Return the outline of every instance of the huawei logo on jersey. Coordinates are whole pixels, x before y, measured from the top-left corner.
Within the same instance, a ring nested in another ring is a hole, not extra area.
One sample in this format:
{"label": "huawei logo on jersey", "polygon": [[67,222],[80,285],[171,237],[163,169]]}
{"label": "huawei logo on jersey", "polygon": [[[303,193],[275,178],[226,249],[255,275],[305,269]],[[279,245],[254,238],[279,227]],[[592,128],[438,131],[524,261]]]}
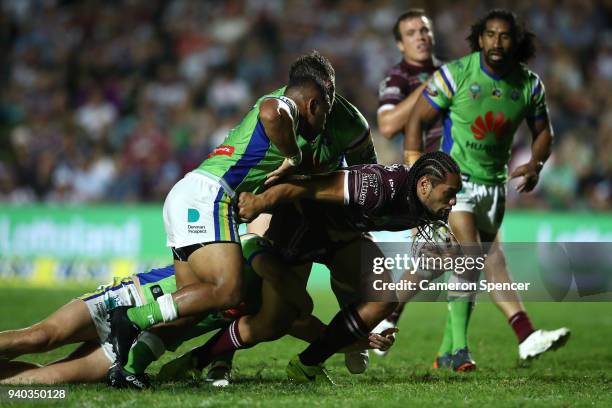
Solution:
{"label": "huawei logo on jersey", "polygon": [[484,139],[487,135],[492,133],[498,140],[504,137],[511,124],[510,119],[506,119],[504,114],[501,111],[495,114],[490,111],[485,114],[484,118],[479,115],[471,126],[471,130],[475,139],[480,140]]}
{"label": "huawei logo on jersey", "polygon": [[235,151],[235,147],[233,146],[224,146],[222,145],[213,150],[213,152],[208,155],[209,158],[213,156],[222,155],[228,156],[231,157]]}

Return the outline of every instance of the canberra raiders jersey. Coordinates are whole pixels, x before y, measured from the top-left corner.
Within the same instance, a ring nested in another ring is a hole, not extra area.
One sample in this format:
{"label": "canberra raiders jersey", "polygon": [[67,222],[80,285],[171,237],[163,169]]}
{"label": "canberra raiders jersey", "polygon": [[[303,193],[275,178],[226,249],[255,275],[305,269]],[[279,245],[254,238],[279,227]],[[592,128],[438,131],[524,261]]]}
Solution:
{"label": "canberra raiders jersey", "polygon": [[[258,117],[260,104],[267,98],[277,98],[288,107],[297,129],[299,113],[296,105],[292,100],[283,96],[285,88],[281,88],[259,99],[237,127],[232,129],[222,144],[218,147],[202,162],[198,168],[223,179],[230,188],[237,192],[261,192],[267,174],[279,167],[284,159],[278,148],[271,143]],[[297,173],[313,173],[333,171],[339,167],[345,157],[352,164],[377,161],[370,135],[368,123],[360,112],[344,98],[337,94],[327,121],[325,130],[310,142],[297,133],[297,143],[302,152],[303,158],[302,163],[298,169]]]}
{"label": "canberra raiders jersey", "polygon": [[482,62],[480,51],[444,65],[436,72],[423,94],[432,105],[443,112],[443,136],[442,149],[456,160],[463,172],[470,177],[470,181],[486,184],[496,184],[505,183],[507,176],[507,169],[514,133],[524,119],[535,120],[547,119],[548,115],[543,84],[537,75],[521,64],[503,77],[499,77],[488,71]]}

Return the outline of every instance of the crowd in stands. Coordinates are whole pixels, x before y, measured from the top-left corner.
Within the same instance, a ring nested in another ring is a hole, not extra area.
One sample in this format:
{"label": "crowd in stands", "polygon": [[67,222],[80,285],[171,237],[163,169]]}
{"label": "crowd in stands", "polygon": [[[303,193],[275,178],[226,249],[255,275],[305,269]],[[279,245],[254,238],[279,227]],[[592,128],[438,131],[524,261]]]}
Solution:
{"label": "crowd in stands", "polygon": [[[258,97],[285,84],[290,63],[300,54],[316,48],[331,60],[337,72],[337,90],[354,103],[370,121],[381,163],[401,162],[401,137],[389,142],[378,135],[376,123],[377,89],[388,68],[401,59],[390,33],[396,18],[408,5],[402,0],[234,0],[230,1],[146,0],[3,0],[0,7],[0,46],[3,58],[0,67],[0,203],[36,203],[160,202],[182,174],[197,166],[239,121]],[[471,24],[490,7],[503,5],[514,10],[538,36],[536,58],[529,64],[544,80],[556,138],[553,155],[545,167],[535,194],[526,195],[508,194],[511,208],[612,210],[612,38],[610,2],[590,0],[482,1],[428,0],[408,4],[426,8],[434,22],[437,56],[446,61],[469,53],[466,37]],[[516,137],[513,165],[529,159],[529,137],[523,128]]]}

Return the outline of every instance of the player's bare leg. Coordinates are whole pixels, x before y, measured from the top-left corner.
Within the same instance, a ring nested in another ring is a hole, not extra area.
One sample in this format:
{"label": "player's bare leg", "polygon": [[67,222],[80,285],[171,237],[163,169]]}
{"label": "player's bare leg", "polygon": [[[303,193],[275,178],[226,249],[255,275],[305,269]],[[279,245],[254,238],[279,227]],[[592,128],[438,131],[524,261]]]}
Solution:
{"label": "player's bare leg", "polygon": [[236,243],[212,243],[199,248],[190,255],[187,262],[175,261],[177,286],[178,290],[171,295],[178,308],[181,317],[197,315],[214,308],[225,309],[237,306],[241,300],[242,278],[241,274],[243,258],[240,245]]}
{"label": "player's bare leg", "polygon": [[0,366],[0,384],[57,384],[70,383],[97,382],[103,380],[111,364],[99,344],[92,342],[86,342],[80,346],[68,356],[62,359],[45,366],[38,366],[34,364],[17,361],[7,362]]}
{"label": "player's bare leg", "polygon": [[[536,330],[533,326],[517,291],[513,290],[502,291],[493,289],[490,293],[491,298],[499,309],[505,316],[516,334],[519,345],[519,360],[526,360],[532,359],[547,351],[556,349],[564,345],[569,338],[570,330],[564,327],[552,331],[544,330]],[[511,283],[512,281],[500,242],[499,233],[488,235],[481,233],[484,238],[489,239],[492,244],[488,251],[485,263],[485,275],[488,282],[505,283]]]}
{"label": "player's bare leg", "polygon": [[[249,348],[261,342],[276,340],[288,333],[293,323],[299,316],[299,310],[274,289],[271,284],[264,279],[262,283],[262,305],[256,314],[243,316],[231,323],[229,327],[220,331],[202,346],[196,348],[163,367],[160,371],[160,378],[175,378],[179,371],[191,370],[200,371],[216,359],[240,349]],[[274,263],[265,254],[253,258],[253,268],[258,271],[271,268],[280,267],[281,269],[272,273],[277,272],[286,274],[290,273],[294,275],[301,286],[302,290],[306,293],[306,284],[311,264],[292,268],[288,270],[284,262]]]}
{"label": "player's bare leg", "polygon": [[[147,329],[157,323],[173,321],[179,317],[184,318],[194,318],[211,309],[227,309],[238,305],[242,297],[242,253],[240,243],[222,243],[216,242],[200,247],[190,254],[187,261],[175,260],[175,269],[177,286],[178,290],[171,294],[161,296],[157,301],[143,306],[130,308],[124,307],[114,309],[110,312],[111,330],[110,338],[120,363],[125,364],[131,344],[140,331]],[[194,320],[184,319],[183,324],[193,324]]]}
{"label": "player's bare leg", "polygon": [[[362,243],[360,239],[347,245],[335,253],[333,259],[326,265],[329,269],[331,274],[331,287],[338,301],[340,308],[356,303],[361,300],[359,284],[360,284],[360,257],[356,257],[354,254],[359,253]],[[345,353],[345,364],[348,370],[353,374],[359,374],[365,372],[369,364],[369,354],[367,349]]]}
{"label": "player's bare leg", "polygon": [[22,329],[0,332],[0,358],[11,359],[23,354],[44,352],[68,344],[97,339],[97,334],[88,309],[84,301],[79,299],[75,299],[60,308],[44,320],[29,327]]}
{"label": "player's bare leg", "polygon": [[[390,300],[384,299],[380,301],[364,301],[344,307],[330,322],[322,336],[305,349],[302,353],[292,359],[287,367],[287,373],[290,379],[297,382],[316,381],[331,383],[330,379],[322,366],[323,362],[332,355],[347,346],[367,337],[372,329],[394,310],[398,305],[396,294],[390,294]],[[348,263],[351,258],[356,262],[360,261],[360,257],[355,257],[355,252],[350,251],[348,257],[340,252],[335,256],[341,256]],[[361,270],[360,264],[353,264],[353,271],[357,272]],[[359,288],[361,285],[363,276],[359,273]],[[349,250],[351,248],[343,248]]]}

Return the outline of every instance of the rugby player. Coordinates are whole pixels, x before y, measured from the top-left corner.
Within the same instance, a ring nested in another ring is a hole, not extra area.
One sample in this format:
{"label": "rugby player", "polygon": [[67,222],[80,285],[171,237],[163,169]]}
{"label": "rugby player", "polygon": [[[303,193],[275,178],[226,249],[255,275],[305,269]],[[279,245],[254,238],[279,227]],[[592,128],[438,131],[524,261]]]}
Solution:
{"label": "rugby player", "polygon": [[[408,118],[420,94],[425,87],[429,78],[442,63],[433,55],[434,37],[432,20],[428,17],[423,9],[414,8],[403,12],[397,19],[393,27],[393,35],[398,49],[402,55],[402,60],[389,69],[384,80],[380,83],[379,92],[379,107],[377,113],[377,119],[379,131],[385,138],[390,139],[403,132]],[[425,152],[439,150],[442,132],[441,122],[436,122],[425,132]],[[392,327],[396,327],[399,320],[405,304],[401,302],[397,309],[377,326],[374,331],[379,332]],[[374,350],[376,354],[385,355],[386,351]],[[410,158],[404,158],[407,163]],[[413,235],[417,232],[412,230]]]}
{"label": "rugby player", "polygon": [[[508,164],[514,135],[521,122],[525,121],[532,135],[532,156],[530,161],[514,170],[510,178],[522,178],[516,189],[523,194],[531,191],[537,183],[540,171],[550,154],[553,134],[545,98],[544,85],[538,76],[527,67],[526,62],[535,55],[534,35],[525,29],[511,11],[497,9],[489,12],[472,27],[468,38],[473,53],[444,65],[436,72],[416,103],[405,130],[405,154],[408,164],[424,150],[422,139],[423,130],[439,119],[443,119],[443,136],[442,149],[453,157],[461,167],[464,188],[457,196],[457,204],[450,213],[449,222],[460,244],[490,243],[487,249],[477,247],[477,251],[488,250],[484,269],[487,280],[493,282],[511,282],[500,245],[499,229],[504,215]],[[491,297],[507,318],[518,339],[520,360],[527,360],[564,344],[570,333],[566,327],[551,331],[535,330],[516,291],[492,291]],[[473,304],[474,293],[458,293],[449,295],[449,315],[443,340],[433,367],[450,367],[458,372],[476,368],[467,344],[467,329]]]}
{"label": "rugby player", "polygon": [[[270,227],[266,235],[272,239],[274,248],[280,252],[283,259],[306,265],[308,271],[312,261],[325,263],[333,272],[335,263],[344,263],[343,271],[352,271],[352,276],[341,277],[353,292],[360,287],[359,260],[355,253],[367,238],[363,233],[375,230],[403,230],[428,224],[445,218],[455,202],[455,194],[462,188],[458,167],[449,156],[441,152],[433,152],[425,155],[410,169],[404,166],[359,165],[325,175],[314,176],[306,180],[291,181],[277,185],[258,195],[244,193],[240,195],[238,205],[240,217],[246,222],[279,205],[302,199],[299,205],[303,212],[290,206],[274,210]],[[301,356],[292,359],[288,367],[289,377],[296,381],[330,381],[322,365],[327,358],[344,347],[368,336],[369,331],[396,308],[397,302],[394,293],[391,298],[373,302],[365,302],[359,297],[342,308],[321,336]],[[245,316],[237,320],[227,333],[209,341],[204,346],[192,351],[202,367],[211,362],[217,355],[252,346],[258,342],[245,333],[253,333],[256,319]]]}
{"label": "rugby player", "polygon": [[[176,290],[174,267],[168,266],[121,279],[116,277],[112,282],[69,302],[41,322],[24,329],[0,332],[0,383],[13,384],[35,383],[50,384],[99,381],[104,379],[116,357],[107,337],[110,329],[108,323],[108,311],[117,305],[139,305],[154,302],[156,297]],[[148,386],[148,380],[143,374],[147,366],[161,356],[166,349],[174,350],[184,341],[214,330],[228,326],[240,313],[256,313],[260,306],[262,293],[266,294],[266,272],[259,272],[272,268],[267,259],[270,255],[270,246],[263,239],[249,233],[241,240],[244,256],[244,280],[247,287],[245,301],[239,310],[227,310],[221,313],[211,313],[203,318],[195,327],[177,334],[175,330],[164,330],[159,336],[144,330],[131,349],[125,366],[114,365],[111,384],[118,387],[144,388]],[[45,352],[65,345],[79,342],[83,343],[69,355],[46,366],[11,360],[24,354]],[[299,315],[304,316],[291,332],[305,341],[312,341],[325,326],[317,319],[309,314],[312,307],[305,304]],[[371,335],[365,344],[360,344],[356,347],[391,347],[393,338],[386,339],[379,335]],[[298,310],[295,304],[286,303],[286,307],[291,308],[298,315]]]}
{"label": "rugby player", "polygon": [[140,331],[160,322],[169,322],[181,317],[183,325],[193,324],[196,315],[212,308],[223,309],[236,305],[241,299],[241,259],[237,226],[232,201],[238,193],[245,191],[259,192],[265,183],[272,183],[282,176],[296,171],[305,172],[337,167],[343,155],[350,149],[361,155],[375,155],[368,132],[361,135],[361,139],[337,140],[321,134],[335,99],[335,81],[333,68],[327,59],[314,52],[299,58],[291,67],[288,86],[261,98],[243,120],[197,169],[189,173],[172,188],[164,204],[164,220],[167,236],[167,243],[172,249],[177,275],[177,292],[160,297],[157,302],[141,307],[121,307],[111,312],[111,341],[116,350],[120,362],[124,363],[130,345]]}

